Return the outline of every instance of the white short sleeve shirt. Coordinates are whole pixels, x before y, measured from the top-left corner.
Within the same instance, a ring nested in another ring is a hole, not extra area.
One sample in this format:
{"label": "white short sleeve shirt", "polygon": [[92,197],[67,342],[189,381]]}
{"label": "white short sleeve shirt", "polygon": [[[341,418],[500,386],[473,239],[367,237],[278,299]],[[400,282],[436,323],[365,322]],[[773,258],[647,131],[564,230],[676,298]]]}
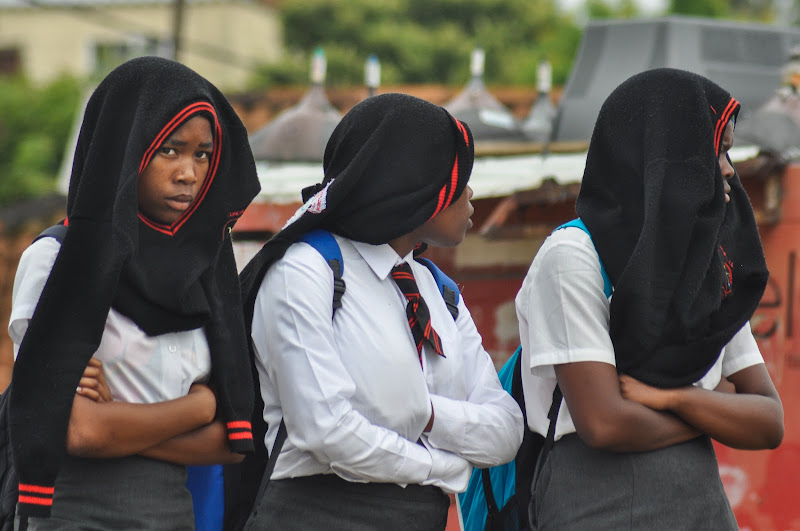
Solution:
{"label": "white short sleeve shirt", "polygon": [[[132,403],[154,403],[185,396],[193,383],[208,381],[211,365],[209,348],[203,329],[171,333],[150,337],[132,321],[112,308],[109,313],[100,345],[94,356],[102,361],[106,379],[114,399]],[[35,242],[22,255],[15,278],[12,295],[12,309],[8,328],[9,334],[14,344],[15,358],[60,248],[60,244],[55,238],[45,237]]]}
{"label": "white short sleeve shirt", "polygon": [[[556,383],[554,365],[559,364],[586,361],[604,362],[615,366],[615,355],[609,332],[609,318],[610,301],[603,292],[603,282],[599,257],[589,236],[579,228],[565,228],[554,232],[544,242],[530,267],[515,301],[519,322],[522,351],[522,380],[529,427],[538,433],[546,435],[549,424],[547,417]],[[726,345],[717,361],[700,381],[694,384],[706,389],[714,389],[723,376],[729,376],[743,369],[764,362],[748,323]],[[562,403],[556,425],[555,439],[576,431],[566,403]]]}

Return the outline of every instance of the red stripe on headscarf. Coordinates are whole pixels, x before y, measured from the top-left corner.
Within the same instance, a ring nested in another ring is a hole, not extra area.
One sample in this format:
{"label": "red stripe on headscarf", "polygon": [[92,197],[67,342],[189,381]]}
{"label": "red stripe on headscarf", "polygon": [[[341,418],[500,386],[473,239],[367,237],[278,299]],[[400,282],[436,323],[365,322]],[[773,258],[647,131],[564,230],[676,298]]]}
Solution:
{"label": "red stripe on headscarf", "polygon": [[465,143],[469,148],[469,140],[467,131],[463,124],[458,120],[454,119],[457,126],[464,136]]}
{"label": "red stripe on headscarf", "polygon": [[[458,155],[456,154],[454,165],[452,169],[450,182],[444,185],[439,194],[439,200],[435,210],[431,217],[432,218],[438,214],[442,210],[448,207],[452,200],[458,181]],[[467,131],[463,124],[459,120],[454,119],[456,126],[463,135],[466,146],[469,147],[469,139]]]}
{"label": "red stripe on headscarf", "polygon": [[715,127],[714,141],[715,151],[715,155],[719,157],[720,140],[724,132],[724,129],[733,111],[738,103],[736,99],[732,98],[723,112]]}

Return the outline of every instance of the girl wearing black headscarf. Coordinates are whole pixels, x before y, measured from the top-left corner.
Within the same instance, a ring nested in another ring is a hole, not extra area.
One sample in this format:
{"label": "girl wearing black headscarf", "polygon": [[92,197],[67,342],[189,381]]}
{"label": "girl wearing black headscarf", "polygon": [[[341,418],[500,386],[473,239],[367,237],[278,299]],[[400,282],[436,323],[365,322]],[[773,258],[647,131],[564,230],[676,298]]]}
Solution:
{"label": "girl wearing black headscarf", "polygon": [[[40,239],[25,252],[16,275],[10,333],[18,349],[10,391],[10,433],[19,484],[18,521],[33,529],[194,529],[191,498],[186,488],[186,465],[235,461],[252,449],[250,375],[238,280],[229,230],[260,188],[244,127],[227,101],[213,85],[189,69],[173,61],[150,57],[131,60],[109,74],[89,99],[76,149],[67,202],[67,231],[62,244],[52,238]],[[101,362],[113,402],[77,389],[85,369],[96,381],[100,376],[86,368],[92,357]]]}
{"label": "girl wearing black headscarf", "polygon": [[[727,154],[733,144],[739,103],[714,83],[698,75],[673,69],[657,69],[633,76],[614,90],[601,108],[592,137],[576,210],[591,236],[578,228],[557,229],[542,245],[516,299],[523,351],[523,384],[530,428],[545,436],[551,424],[547,416],[552,402],[557,406],[552,451],[542,457],[529,513],[535,529],[737,529],[735,520],[721,484],[711,439],[735,448],[756,449],[777,447],[783,435],[783,410],[748,324],[762,296],[768,274],[751,206]],[[614,290],[609,299],[604,292],[603,269]],[[557,383],[565,401],[553,393]]]}
{"label": "girl wearing black headscarf", "polygon": [[[264,444],[271,449],[284,420],[287,436],[265,494],[256,502],[247,529],[365,529],[442,530],[446,524],[449,502],[445,492],[464,491],[473,465],[492,466],[512,460],[522,439],[522,416],[517,404],[503,389],[462,298],[454,321],[428,268],[414,260],[415,248],[427,244],[452,247],[460,244],[471,224],[471,190],[467,184],[472,169],[474,146],[469,128],[438,106],[404,94],[389,94],[371,97],[352,108],[333,132],[324,155],[324,182],[304,191],[305,205],[262,249],[242,273],[246,320],[251,326],[264,420],[269,425]],[[345,290],[340,307],[333,313],[334,277],[321,254],[298,238],[316,227],[332,232],[343,255]],[[424,334],[412,330],[410,324],[430,319]],[[415,294],[405,295],[402,286],[415,279]]]}

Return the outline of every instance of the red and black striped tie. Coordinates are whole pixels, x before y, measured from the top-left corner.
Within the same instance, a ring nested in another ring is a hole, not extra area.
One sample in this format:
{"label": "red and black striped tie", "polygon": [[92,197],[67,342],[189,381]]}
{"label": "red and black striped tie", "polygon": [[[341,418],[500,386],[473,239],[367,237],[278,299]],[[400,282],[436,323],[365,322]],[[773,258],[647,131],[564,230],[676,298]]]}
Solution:
{"label": "red and black striped tie", "polygon": [[430,313],[426,303],[420,294],[409,263],[404,262],[392,268],[391,275],[407,299],[406,313],[408,320],[421,362],[421,357],[423,341],[427,341],[437,354],[444,356],[439,335],[434,330],[430,321]]}

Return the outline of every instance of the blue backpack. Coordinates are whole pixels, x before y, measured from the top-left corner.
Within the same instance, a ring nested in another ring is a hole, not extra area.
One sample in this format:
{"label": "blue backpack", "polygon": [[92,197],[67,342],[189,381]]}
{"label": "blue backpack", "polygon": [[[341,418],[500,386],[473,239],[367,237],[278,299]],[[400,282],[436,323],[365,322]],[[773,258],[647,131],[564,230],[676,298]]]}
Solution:
{"label": "blue backpack", "polygon": [[[526,411],[521,380],[521,345],[497,373],[504,389],[514,397],[521,409],[525,420],[523,441],[514,460],[506,464],[486,469],[474,469],[466,491],[458,495],[459,504],[463,525],[465,531],[516,531],[528,529],[528,507],[531,496],[530,491],[538,457],[546,442],[546,438],[528,428]],[[553,403],[549,415],[552,429],[561,399],[560,389],[556,386]],[[555,230],[570,227],[579,228],[591,236],[585,224],[578,218],[556,228]],[[604,283],[604,292],[607,298],[611,296],[613,288],[605,269],[601,263],[601,271]],[[554,435],[549,434],[549,440]]]}
{"label": "blue backpack", "polygon": [[[270,454],[257,441],[263,441],[267,427],[260,415],[254,415],[253,420],[253,435],[256,442],[256,453],[244,460],[244,468],[241,464],[225,466],[226,486],[225,484],[226,500],[232,501],[225,504],[225,529],[237,530],[242,529],[248,518],[253,506],[261,497],[267,486],[279,454],[287,436],[285,424],[282,419]],[[331,233],[322,229],[315,229],[301,236],[299,240],[312,246],[327,262],[333,274],[334,286],[332,305],[334,315],[341,306],[346,287],[343,277],[344,269],[344,262],[339,244]],[[432,261],[418,256],[416,260],[427,267],[431,273],[453,319],[457,319],[460,294],[457,284],[440,270]]]}

